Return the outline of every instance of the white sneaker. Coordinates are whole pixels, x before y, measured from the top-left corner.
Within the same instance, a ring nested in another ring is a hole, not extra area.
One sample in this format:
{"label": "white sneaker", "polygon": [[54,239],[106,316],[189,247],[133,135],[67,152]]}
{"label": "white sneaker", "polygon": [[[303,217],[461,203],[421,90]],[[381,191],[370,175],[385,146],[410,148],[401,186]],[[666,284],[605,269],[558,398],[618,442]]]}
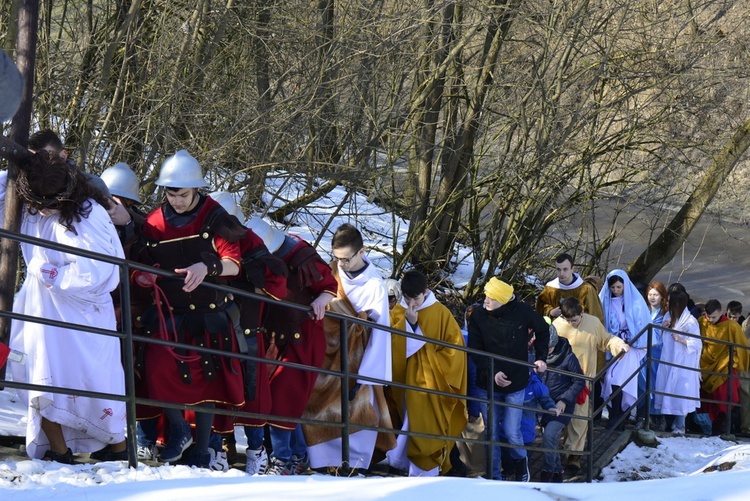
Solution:
{"label": "white sneaker", "polygon": [[681,436],[685,435],[685,428],[673,428],[672,433],[673,435],[677,436]]}
{"label": "white sneaker", "polygon": [[252,450],[248,449],[246,452],[246,465],[245,472],[249,475],[264,475],[268,468],[269,459],[265,447],[262,446],[260,450]]}
{"label": "white sneaker", "polygon": [[137,449],[137,458],[140,460],[148,460],[153,461],[157,459],[157,453],[156,444],[150,445],[139,445]]}
{"label": "white sneaker", "polygon": [[291,462],[284,461],[278,458],[272,458],[268,470],[266,474],[273,476],[285,476],[294,475],[293,468]]}
{"label": "white sneaker", "polygon": [[208,450],[210,457],[209,467],[211,470],[223,472],[229,471],[230,467],[227,458],[227,453],[223,451],[217,452],[213,449],[209,447]]}
{"label": "white sneaker", "polygon": [[293,475],[299,475],[307,471],[309,467],[309,457],[306,453],[302,457],[295,455],[297,454],[292,454],[290,461],[292,467]]}

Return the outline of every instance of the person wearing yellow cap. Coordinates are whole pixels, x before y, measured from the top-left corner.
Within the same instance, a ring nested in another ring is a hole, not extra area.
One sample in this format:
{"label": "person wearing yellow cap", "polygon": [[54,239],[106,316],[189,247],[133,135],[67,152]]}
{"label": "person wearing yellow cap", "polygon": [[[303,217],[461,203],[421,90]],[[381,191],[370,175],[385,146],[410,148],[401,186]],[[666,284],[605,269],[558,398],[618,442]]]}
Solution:
{"label": "person wearing yellow cap", "polygon": [[[522,406],[524,401],[524,391],[529,381],[528,344],[531,335],[535,336],[534,348],[535,356],[534,368],[540,374],[545,371],[549,340],[549,326],[542,316],[531,306],[516,300],[513,286],[493,276],[484,287],[485,299],[482,308],[477,308],[470,317],[468,323],[468,347],[516,360],[517,362],[494,359],[484,356],[469,354],[477,367],[477,385],[488,390],[493,389],[495,401]],[[509,444],[523,446],[521,427],[522,409],[495,405],[494,422],[488,424],[494,442],[499,441],[499,431],[501,425]],[[493,446],[492,480],[508,480],[512,477],[517,481],[529,482],[528,459],[526,449],[512,448],[510,452],[514,471],[501,473],[501,446]]]}

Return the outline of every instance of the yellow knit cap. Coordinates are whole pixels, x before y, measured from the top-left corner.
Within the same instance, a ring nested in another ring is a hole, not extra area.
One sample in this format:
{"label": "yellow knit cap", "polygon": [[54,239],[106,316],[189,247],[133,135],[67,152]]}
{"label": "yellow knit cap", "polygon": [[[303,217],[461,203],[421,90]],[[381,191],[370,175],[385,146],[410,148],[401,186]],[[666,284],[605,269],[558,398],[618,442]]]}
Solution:
{"label": "yellow knit cap", "polygon": [[502,304],[505,304],[509,302],[513,296],[514,287],[494,277],[486,283],[484,290],[486,296],[497,301]]}

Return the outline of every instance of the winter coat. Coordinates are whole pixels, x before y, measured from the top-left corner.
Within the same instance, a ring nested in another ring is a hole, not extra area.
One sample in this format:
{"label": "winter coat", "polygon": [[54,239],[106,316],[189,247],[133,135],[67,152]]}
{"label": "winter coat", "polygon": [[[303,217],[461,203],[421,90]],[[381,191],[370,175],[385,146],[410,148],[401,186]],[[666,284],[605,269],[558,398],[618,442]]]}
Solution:
{"label": "winter coat", "polygon": [[[555,402],[562,401],[566,403],[566,413],[572,413],[578,396],[585,386],[585,380],[581,378],[575,378],[566,374],[557,373],[548,370],[543,373],[542,380],[549,390],[550,396]],[[547,363],[548,369],[552,368],[583,375],[581,367],[577,358],[573,352],[567,339],[560,337],[552,353],[548,354]],[[553,419],[567,424],[571,418],[562,415],[558,417],[543,415],[541,422],[545,423]]]}
{"label": "winter coat", "polygon": [[[477,368],[470,356],[467,360],[467,396],[473,397],[486,398],[487,396],[486,391],[481,389],[477,385]],[[478,417],[481,412],[481,402],[474,400],[467,400],[467,412],[470,417]],[[468,332],[462,331],[465,343],[468,347]]]}
{"label": "winter coat", "polygon": [[[554,408],[556,403],[550,396],[549,390],[547,387],[534,372],[530,372],[530,376],[529,383],[525,390],[523,407],[537,407],[548,410]],[[524,444],[529,444],[533,442],[536,437],[537,414],[535,411],[524,409],[521,421],[521,431]],[[498,431],[501,441],[508,441],[502,425]]]}
{"label": "winter coat", "polygon": [[[528,361],[528,342],[532,334],[536,336],[534,347],[536,360],[546,360],[549,340],[549,326],[541,315],[527,304],[513,300],[491,312],[483,307],[475,309],[468,321],[469,347],[524,362]],[[487,356],[470,355],[477,367],[477,386],[487,389],[489,380],[493,381],[495,392],[505,394],[516,392],[525,388],[529,381],[529,370],[527,366],[503,360],[494,360],[494,371],[490,375],[490,360]],[[502,388],[494,384],[494,375],[498,372],[503,372],[511,383],[508,387]]]}

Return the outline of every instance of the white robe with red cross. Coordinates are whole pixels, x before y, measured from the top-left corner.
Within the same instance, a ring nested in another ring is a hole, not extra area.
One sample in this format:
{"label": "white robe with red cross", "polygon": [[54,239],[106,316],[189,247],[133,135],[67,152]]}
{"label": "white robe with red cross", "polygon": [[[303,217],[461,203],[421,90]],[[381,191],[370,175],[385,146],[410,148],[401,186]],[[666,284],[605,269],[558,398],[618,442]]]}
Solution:
{"label": "white robe with red cross", "polygon": [[[27,269],[25,280],[14,301],[13,311],[20,314],[113,330],[117,328],[111,293],[119,284],[119,269],[114,265],[68,253],[27,244],[20,244]],[[8,363],[14,381],[56,387],[63,387],[125,395],[125,386],[119,338],[35,323],[14,320],[11,325],[10,347],[28,355],[25,364]],[[126,417],[125,402],[34,390],[18,392],[29,403],[26,441],[28,456],[41,459],[49,448],[49,442],[41,427],[42,417],[61,425],[67,445],[74,452],[92,452],[125,439]],[[105,209],[91,199],[91,213],[79,222],[73,222],[77,235],[59,224],[57,216],[30,215],[24,211],[20,233],[114,257],[125,257],[115,229]],[[6,173],[0,173],[0,218],[4,216]]]}

